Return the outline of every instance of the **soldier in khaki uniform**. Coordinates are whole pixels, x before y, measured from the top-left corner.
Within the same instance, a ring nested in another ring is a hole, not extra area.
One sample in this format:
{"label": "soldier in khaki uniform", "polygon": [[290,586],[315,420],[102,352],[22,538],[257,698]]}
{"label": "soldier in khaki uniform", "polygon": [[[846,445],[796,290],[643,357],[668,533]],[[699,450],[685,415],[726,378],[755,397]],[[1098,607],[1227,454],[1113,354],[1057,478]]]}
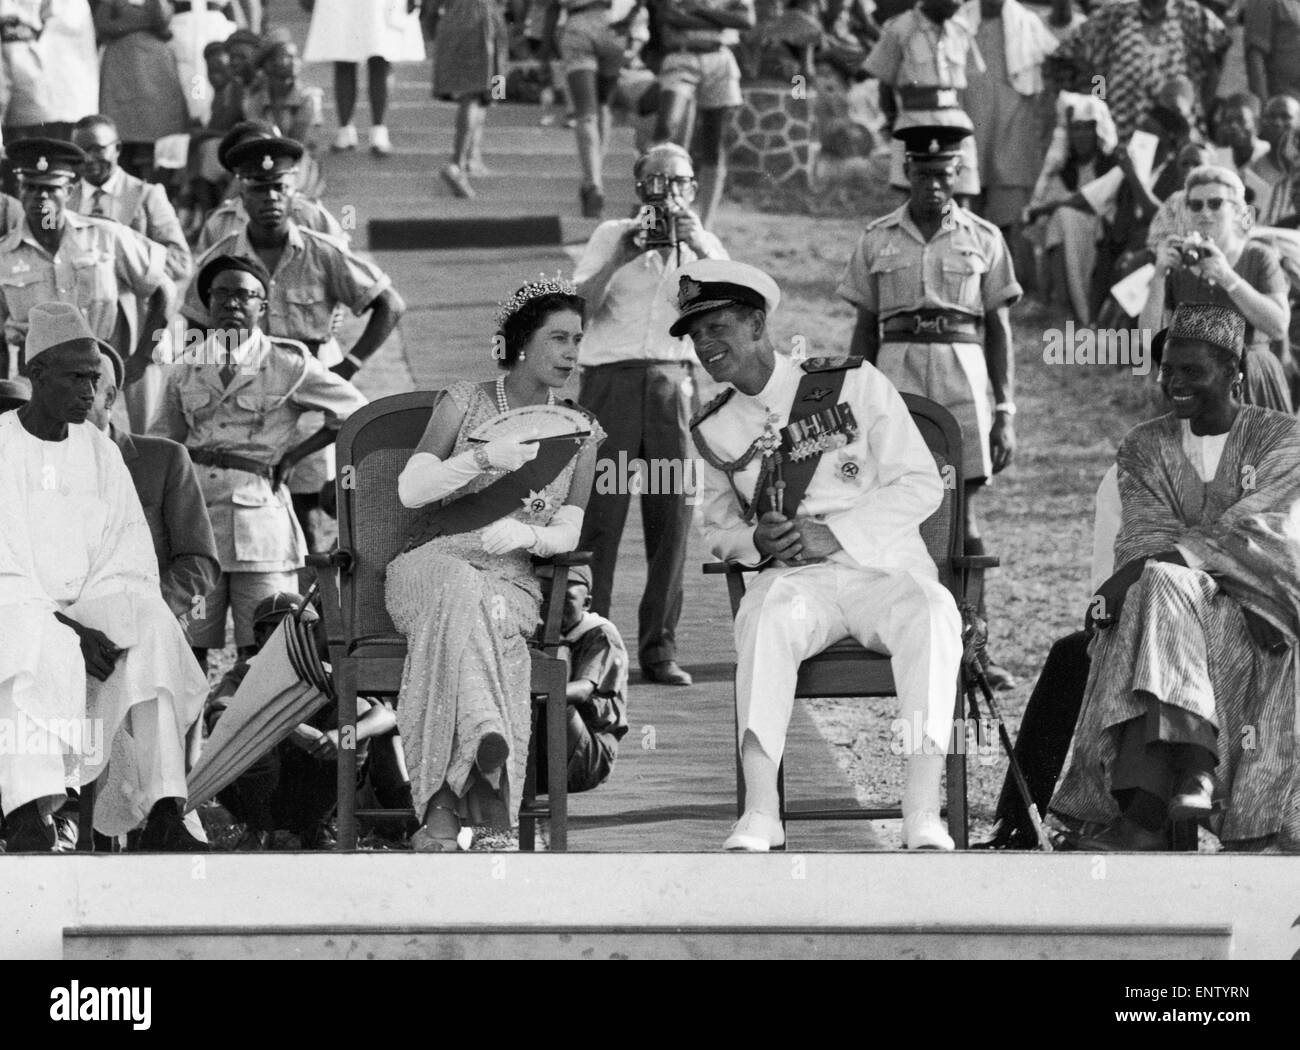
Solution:
{"label": "soldier in khaki uniform", "polygon": [[[226,158],[242,181],[242,199],[249,218],[245,226],[215,242],[198,260],[196,267],[225,254],[260,262],[271,276],[263,324],[268,335],[299,341],[336,374],[349,380],[395,329],[406,306],[384,273],[349,250],[342,241],[301,227],[290,216],[295,193],[293,177],[304,147],[288,138],[253,139],[231,148]],[[295,508],[313,551],[318,545],[311,533],[309,512],[318,506],[321,486],[334,477],[332,448],[303,462],[288,481]],[[345,357],[334,336],[334,313],[340,305],[358,316],[369,313],[366,328]],[[191,323],[206,329],[208,316],[192,285],[182,312]],[[319,418],[306,418],[299,427],[300,441],[319,429]]]}
{"label": "soldier in khaki uniform", "polygon": [[[960,14],[960,0],[921,0],[911,9],[887,21],[880,37],[862,66],[863,71],[879,80],[881,106],[896,133],[919,126],[947,125],[973,132],[973,123],[961,107],[959,93],[967,88],[966,68],[968,56],[980,72],[985,71],[972,29]],[[973,139],[961,143],[963,163],[955,192],[964,197],[975,197],[980,191],[977,153]],[[896,142],[891,161],[890,186],[908,191],[902,147]]]}
{"label": "soldier in khaki uniform", "polygon": [[[860,238],[837,291],[858,309],[851,350],[879,368],[900,391],[919,394],[940,403],[953,414],[962,429],[967,553],[982,553],[983,547],[972,511],[973,493],[1011,462],[1015,447],[1012,398],[1014,367],[1008,307],[1022,295],[1004,238],[996,226],[964,209],[952,198],[962,171],[961,141],[969,132],[937,124],[897,132],[906,145],[906,169],[911,189],[908,203],[870,223]],[[999,668],[989,676],[1004,685],[1010,679]],[[989,386],[996,406],[990,414]]]}
{"label": "soldier in khaki uniform", "polygon": [[[7,350],[23,348],[30,310],[37,304],[59,301],[78,306],[96,336],[113,346],[126,362],[126,384],[134,383],[143,373],[154,349],[153,331],[160,330],[175,289],[165,272],[166,250],[117,222],[78,215],[66,209],[71,185],[78,178],[87,158],[83,152],[69,142],[36,138],[13,143],[7,154],[20,175],[23,218],[0,242],[0,321],[7,353],[0,355],[0,375],[8,375]],[[138,339],[136,317],[122,314],[118,302],[124,291],[147,303]]]}
{"label": "soldier in khaki uniform", "polygon": [[[204,263],[195,282],[196,293],[214,320],[206,342],[169,367],[162,406],[151,432],[186,444],[197,467],[223,570],[190,629],[193,643],[200,650],[224,645],[227,607],[234,613],[236,644],[244,656],[254,644],[253,611],[262,599],[297,585],[295,570],[303,565],[306,546],[283,479],[306,456],[332,444],[342,421],[367,401],[350,383],[330,371],[299,342],[266,336],[261,327],[272,280],[256,260],[221,255]],[[307,412],[323,413],[325,425],[303,442],[297,435],[300,418]]]}

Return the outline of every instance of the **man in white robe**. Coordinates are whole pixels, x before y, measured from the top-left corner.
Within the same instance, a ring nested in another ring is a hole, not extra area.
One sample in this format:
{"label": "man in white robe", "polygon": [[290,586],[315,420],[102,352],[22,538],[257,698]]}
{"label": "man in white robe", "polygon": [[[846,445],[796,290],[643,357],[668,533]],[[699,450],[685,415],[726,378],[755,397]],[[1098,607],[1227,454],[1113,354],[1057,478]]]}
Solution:
{"label": "man in white robe", "polygon": [[25,346],[33,391],[29,404],[0,417],[0,641],[0,801],[7,819],[9,852],[61,850],[67,847],[66,820],[55,820],[69,789],[96,782],[93,828],[107,837],[124,834],[147,820],[140,844],[143,849],[207,848],[182,829],[181,812],[186,792],[184,739],[206,698],[206,679],[190,651],[182,629],[162,598],[151,532],[117,445],[87,421],[99,377],[101,346],[75,305],[49,302],[33,308]]}

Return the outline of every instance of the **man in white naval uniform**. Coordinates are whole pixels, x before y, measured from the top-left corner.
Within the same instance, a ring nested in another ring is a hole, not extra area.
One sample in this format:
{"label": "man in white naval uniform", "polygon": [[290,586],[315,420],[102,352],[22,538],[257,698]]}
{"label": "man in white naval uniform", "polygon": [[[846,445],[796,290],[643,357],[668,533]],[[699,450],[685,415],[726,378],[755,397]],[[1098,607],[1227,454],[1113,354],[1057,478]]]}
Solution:
{"label": "man in white naval uniform", "polygon": [[[819,359],[802,363],[776,352],[767,321],[780,299],[773,279],[750,265],[705,259],[682,268],[673,335],[690,334],[702,365],[714,379],[732,387],[698,414],[691,428],[702,462],[702,527],[715,557],[763,568],[741,602],[736,620],[738,728],[747,808],[723,848],[760,852],[785,843],[778,815],[777,770],[783,753],[799,663],[850,635],[870,649],[889,653],[905,721],[924,726],[923,739],[912,739],[904,795],[904,844],[911,849],[954,849],[939,816],[939,781],[949,741],[962,648],[960,615],[920,535],[920,525],[942,504],[943,480],[899,393],[874,367],[855,357],[839,364]],[[798,462],[811,456],[787,456],[781,476],[770,473],[764,447],[773,448],[796,411],[811,424],[795,422],[790,438],[824,435],[801,498]],[[776,478],[790,482],[790,501],[783,505]]]}

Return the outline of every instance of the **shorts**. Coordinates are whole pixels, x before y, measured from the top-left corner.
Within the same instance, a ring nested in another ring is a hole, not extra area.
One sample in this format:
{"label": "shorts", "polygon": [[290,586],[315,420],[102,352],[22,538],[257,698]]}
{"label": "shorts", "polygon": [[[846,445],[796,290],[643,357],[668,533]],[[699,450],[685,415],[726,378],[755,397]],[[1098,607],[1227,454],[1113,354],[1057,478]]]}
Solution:
{"label": "shorts", "polygon": [[984,346],[973,343],[956,344],[885,342],[879,350],[876,366],[900,392],[918,394],[938,403],[952,414],[960,426],[963,450],[962,475],[965,482],[991,478],[990,434],[992,427],[991,395]]}
{"label": "shorts", "polygon": [[717,51],[709,52],[678,51],[666,55],[660,68],[659,81],[662,91],[675,90],[689,95],[694,98],[699,109],[710,110],[739,107],[742,102],[740,69],[732,50],[721,46]]}
{"label": "shorts", "polygon": [[562,33],[560,44],[566,74],[582,71],[593,71],[599,79],[616,80],[623,66],[628,40],[611,27],[608,20],[609,10],[604,7],[593,7],[569,16]]}
{"label": "shorts", "polygon": [[295,571],[270,572],[223,572],[212,590],[203,595],[202,611],[205,615],[192,617],[188,631],[191,645],[196,648],[221,649],[226,645],[226,622],[228,609],[234,613],[235,646],[250,646],[254,644],[253,615],[257,605],[262,599],[283,591],[294,592],[298,590],[298,577]]}

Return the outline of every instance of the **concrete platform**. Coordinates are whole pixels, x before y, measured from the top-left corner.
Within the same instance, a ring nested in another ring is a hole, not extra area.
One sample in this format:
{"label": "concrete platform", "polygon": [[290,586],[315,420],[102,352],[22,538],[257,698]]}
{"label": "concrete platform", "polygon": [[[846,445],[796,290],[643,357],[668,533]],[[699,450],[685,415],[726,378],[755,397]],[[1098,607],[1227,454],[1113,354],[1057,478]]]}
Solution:
{"label": "concrete platform", "polygon": [[642,957],[1063,958],[1287,958],[1300,949],[1300,861],[1286,857],[1026,854],[803,854],[740,856],[713,854],[423,855],[0,856],[0,956],[14,958],[189,958]]}

